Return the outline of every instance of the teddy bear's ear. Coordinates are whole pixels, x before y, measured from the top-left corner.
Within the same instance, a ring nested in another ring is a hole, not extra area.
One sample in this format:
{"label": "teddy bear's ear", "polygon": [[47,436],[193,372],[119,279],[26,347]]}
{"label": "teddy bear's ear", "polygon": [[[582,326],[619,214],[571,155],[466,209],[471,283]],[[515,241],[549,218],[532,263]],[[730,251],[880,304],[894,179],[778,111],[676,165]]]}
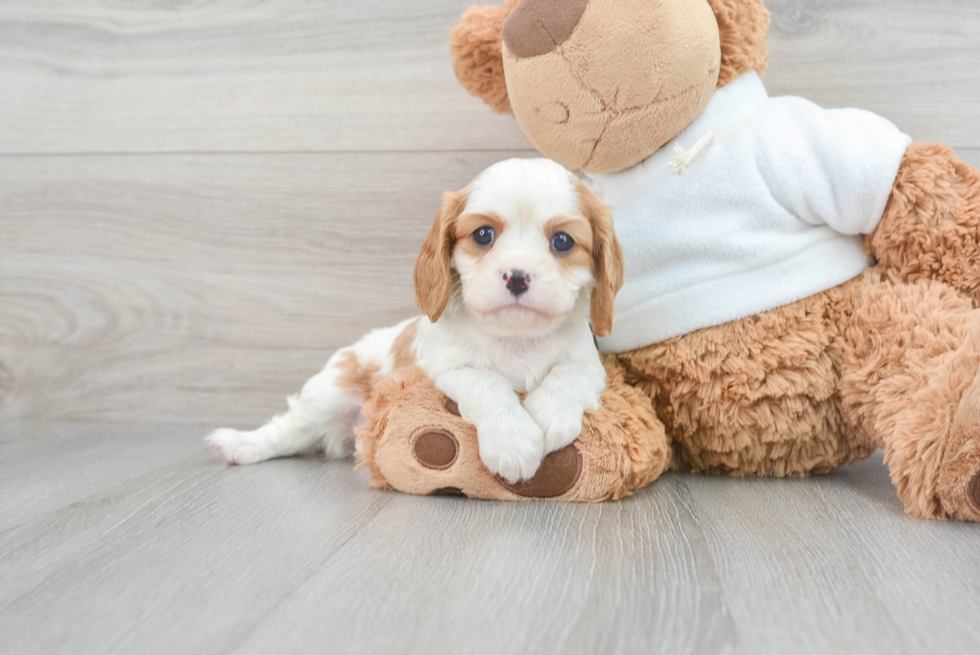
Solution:
{"label": "teddy bear's ear", "polygon": [[756,70],[760,75],[764,73],[768,64],[768,30],[771,22],[770,15],[762,0],[708,0],[716,16],[720,31],[722,54],[721,68],[718,83],[719,87],[730,83],[739,76],[751,70]]}
{"label": "teddy bear's ear", "polygon": [[516,6],[518,0],[506,0],[505,6],[472,6],[462,15],[462,21],[450,34],[450,50],[453,60],[453,69],[460,84],[470,93],[480,98],[497,113],[512,113],[504,76],[502,45],[502,32],[504,23],[511,10]]}

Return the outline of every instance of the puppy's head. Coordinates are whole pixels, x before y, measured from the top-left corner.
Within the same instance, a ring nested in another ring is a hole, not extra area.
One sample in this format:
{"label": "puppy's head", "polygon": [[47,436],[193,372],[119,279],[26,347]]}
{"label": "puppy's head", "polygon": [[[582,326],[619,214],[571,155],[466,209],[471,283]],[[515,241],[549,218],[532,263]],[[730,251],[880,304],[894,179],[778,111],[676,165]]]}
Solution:
{"label": "puppy's head", "polygon": [[488,168],[460,192],[448,193],[422,247],[415,269],[416,301],[432,322],[439,319],[454,293],[459,293],[462,307],[490,332],[498,335],[547,334],[565,321],[589,292],[592,329],[597,336],[607,335],[612,326],[614,299],[623,282],[622,253],[614,232],[611,212],[564,167],[545,159],[510,159]]}

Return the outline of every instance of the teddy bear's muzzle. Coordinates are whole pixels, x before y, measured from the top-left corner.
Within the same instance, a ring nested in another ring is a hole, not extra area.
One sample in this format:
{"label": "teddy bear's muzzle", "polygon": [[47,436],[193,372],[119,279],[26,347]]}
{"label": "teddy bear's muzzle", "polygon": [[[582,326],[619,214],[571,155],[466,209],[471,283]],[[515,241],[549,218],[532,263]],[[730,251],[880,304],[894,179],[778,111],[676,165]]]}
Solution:
{"label": "teddy bear's muzzle", "polygon": [[504,25],[502,34],[503,40],[510,52],[517,57],[526,58],[547,54],[568,40],[585,11],[589,0],[522,0],[509,16]]}

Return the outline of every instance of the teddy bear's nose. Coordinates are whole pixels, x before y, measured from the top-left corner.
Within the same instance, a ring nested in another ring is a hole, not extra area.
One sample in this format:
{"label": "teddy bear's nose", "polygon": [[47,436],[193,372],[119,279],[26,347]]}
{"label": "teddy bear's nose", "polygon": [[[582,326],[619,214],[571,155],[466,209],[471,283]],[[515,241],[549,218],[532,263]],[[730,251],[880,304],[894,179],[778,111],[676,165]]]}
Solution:
{"label": "teddy bear's nose", "polygon": [[569,38],[583,15],[589,0],[522,0],[505,21],[502,34],[504,42],[510,52],[520,58],[533,57],[551,52]]}

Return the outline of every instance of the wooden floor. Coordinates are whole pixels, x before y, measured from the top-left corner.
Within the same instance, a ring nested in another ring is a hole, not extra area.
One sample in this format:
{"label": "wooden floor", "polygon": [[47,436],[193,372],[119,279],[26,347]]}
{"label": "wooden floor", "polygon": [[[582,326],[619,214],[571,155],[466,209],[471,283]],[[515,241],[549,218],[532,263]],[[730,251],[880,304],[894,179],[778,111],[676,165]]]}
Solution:
{"label": "wooden floor", "polygon": [[[415,314],[410,269],[443,190],[459,188],[487,164],[533,151],[511,118],[496,116],[456,86],[449,64],[445,36],[471,0],[194,0],[3,0],[0,17],[0,653],[398,652],[403,653],[967,653],[980,648],[980,526],[920,522],[904,517],[879,456],[821,479],[745,481],[668,475],[632,499],[602,506],[516,505],[405,496],[368,490],[364,472],[316,459],[283,460],[243,469],[226,468],[205,452],[200,439],[214,425],[248,427],[268,417],[338,348],[367,330]],[[915,137],[955,146],[962,159],[980,166],[980,3],[973,0],[767,0],[774,15],[768,85],[772,94],[800,94],[827,106],[858,106],[878,112]]]}
{"label": "wooden floor", "polygon": [[506,504],[369,491],[365,474],[347,463],[311,459],[280,460],[245,468],[226,468],[199,447],[204,425],[117,424],[83,425],[7,422],[0,427],[0,457],[7,472],[0,481],[0,652],[7,653],[518,653],[973,653],[980,642],[980,537],[975,525],[919,522],[903,516],[879,456],[821,479],[736,481],[670,474],[629,500],[604,505]]}

